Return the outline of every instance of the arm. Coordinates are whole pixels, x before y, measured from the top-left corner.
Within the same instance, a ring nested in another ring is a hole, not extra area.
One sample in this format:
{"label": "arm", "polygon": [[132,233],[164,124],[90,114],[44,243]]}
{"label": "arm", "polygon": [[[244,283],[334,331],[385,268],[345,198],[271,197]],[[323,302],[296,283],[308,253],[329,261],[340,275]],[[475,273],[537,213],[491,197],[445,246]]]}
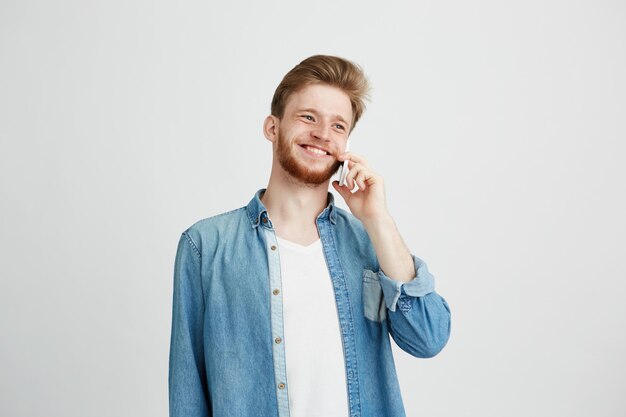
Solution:
{"label": "arm", "polygon": [[184,231],[179,240],[174,270],[173,306],[169,363],[169,403],[170,417],[210,417],[210,406],[205,368],[203,341],[203,329],[204,297],[201,285],[200,264],[201,260],[200,253],[189,235]]}
{"label": "arm", "polygon": [[430,273],[425,262],[410,253],[403,241],[392,218],[386,215],[364,224],[374,246],[381,268],[378,273],[388,314],[390,334],[399,346],[408,353],[416,357],[427,358],[434,356],[441,351],[448,341],[450,333],[450,310],[447,302],[434,291],[434,277]]}
{"label": "arm", "polygon": [[[337,181],[333,182],[333,186],[345,200],[351,211],[363,224],[373,244],[380,266],[378,274],[386,306],[388,310],[389,330],[391,335],[401,349],[416,357],[431,357],[439,353],[448,341],[450,332],[450,310],[445,300],[435,293],[433,277],[422,260],[412,255],[403,241],[387,208],[382,177],[373,172],[364,158],[352,153],[345,153],[337,158],[341,161],[348,160],[350,171],[346,178],[347,186],[339,186]],[[351,193],[356,183],[358,191]]]}
{"label": "arm", "polygon": [[411,282],[403,283],[390,278],[381,271],[378,273],[388,314],[389,331],[392,337],[399,347],[413,356],[421,358],[429,358],[434,356],[442,350],[449,340],[451,325],[451,318],[450,309],[445,299],[434,291],[434,280],[425,263],[420,259],[412,255],[417,275]]}

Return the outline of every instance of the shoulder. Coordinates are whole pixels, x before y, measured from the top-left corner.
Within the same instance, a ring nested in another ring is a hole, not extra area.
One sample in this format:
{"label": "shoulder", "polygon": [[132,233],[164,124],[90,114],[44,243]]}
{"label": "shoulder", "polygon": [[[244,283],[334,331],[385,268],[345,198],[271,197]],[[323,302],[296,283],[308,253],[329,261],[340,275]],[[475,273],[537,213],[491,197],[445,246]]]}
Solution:
{"label": "shoulder", "polygon": [[208,242],[215,241],[217,237],[225,237],[235,233],[246,220],[249,224],[249,220],[246,214],[245,206],[236,209],[201,219],[197,221],[184,230],[182,234],[187,236],[199,248]]}

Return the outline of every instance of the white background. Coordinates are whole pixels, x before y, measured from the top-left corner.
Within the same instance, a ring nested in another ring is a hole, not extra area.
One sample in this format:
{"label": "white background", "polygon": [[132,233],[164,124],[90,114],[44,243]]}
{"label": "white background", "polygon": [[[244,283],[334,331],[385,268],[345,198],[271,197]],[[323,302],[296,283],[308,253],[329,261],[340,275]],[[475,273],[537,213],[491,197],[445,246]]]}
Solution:
{"label": "white background", "polygon": [[373,85],[372,101],[352,136],[352,151],[362,154],[385,179],[389,206],[408,247],[428,264],[437,281],[437,290],[451,305],[453,322],[450,343],[435,359],[415,359],[393,345],[407,416],[626,416],[625,236],[626,4],[622,1],[404,1],[391,4],[335,1],[296,2],[48,1],[0,0],[0,414],[7,417],[166,416],[173,263],[179,233],[199,219],[245,205],[269,177],[271,146],[260,131],[275,87],[286,72],[307,56],[319,53],[341,55],[362,65]]}

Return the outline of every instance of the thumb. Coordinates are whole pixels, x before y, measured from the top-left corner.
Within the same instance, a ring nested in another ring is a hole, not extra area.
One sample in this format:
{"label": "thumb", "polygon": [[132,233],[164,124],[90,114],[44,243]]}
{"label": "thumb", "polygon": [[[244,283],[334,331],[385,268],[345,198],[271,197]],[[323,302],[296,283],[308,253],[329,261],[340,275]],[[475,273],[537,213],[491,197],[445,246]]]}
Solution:
{"label": "thumb", "polygon": [[338,181],[334,180],[336,181],[331,182],[334,188],[342,197],[345,200],[349,198],[350,192],[346,186],[340,186]]}

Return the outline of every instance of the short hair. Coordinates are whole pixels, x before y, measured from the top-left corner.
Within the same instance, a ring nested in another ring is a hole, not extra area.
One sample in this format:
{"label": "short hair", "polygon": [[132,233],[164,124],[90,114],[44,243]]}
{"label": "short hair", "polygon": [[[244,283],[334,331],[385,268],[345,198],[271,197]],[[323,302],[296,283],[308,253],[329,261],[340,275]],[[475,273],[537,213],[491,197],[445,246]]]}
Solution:
{"label": "short hair", "polygon": [[340,89],[348,95],[352,106],[353,118],[350,131],[354,128],[365,109],[365,99],[369,100],[369,83],[360,66],[350,61],[340,57],[324,55],[314,55],[302,61],[286,74],[276,89],[271,104],[271,114],[282,120],[287,100],[291,94],[311,84],[326,84]]}

